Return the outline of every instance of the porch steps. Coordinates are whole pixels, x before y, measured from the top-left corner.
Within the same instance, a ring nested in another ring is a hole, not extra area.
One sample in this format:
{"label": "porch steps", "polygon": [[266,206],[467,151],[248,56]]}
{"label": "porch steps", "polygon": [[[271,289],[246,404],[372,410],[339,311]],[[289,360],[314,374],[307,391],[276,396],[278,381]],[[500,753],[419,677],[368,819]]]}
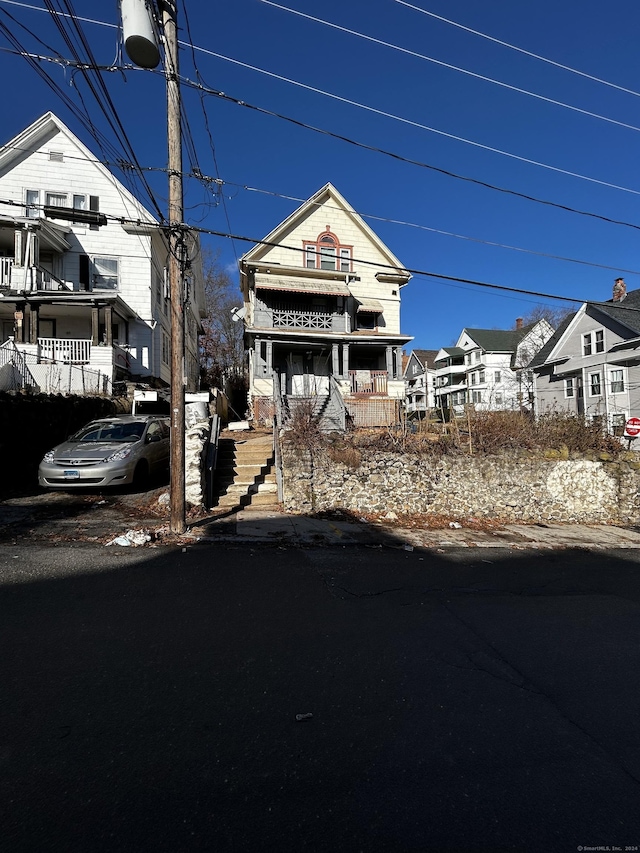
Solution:
{"label": "porch steps", "polygon": [[223,438],[219,440],[214,488],[217,495],[216,507],[232,510],[238,508],[244,509],[274,507],[278,506],[276,477],[274,467],[273,441],[271,436],[263,436],[252,439]]}

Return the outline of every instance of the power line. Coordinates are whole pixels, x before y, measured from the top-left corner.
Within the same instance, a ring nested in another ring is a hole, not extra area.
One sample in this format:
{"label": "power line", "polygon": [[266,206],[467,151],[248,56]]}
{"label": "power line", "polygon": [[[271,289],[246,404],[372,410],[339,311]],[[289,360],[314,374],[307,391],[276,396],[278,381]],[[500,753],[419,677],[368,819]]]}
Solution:
{"label": "power line", "polygon": [[640,92],[614,83],[553,60],[476,30],[417,6],[403,0],[394,0],[399,4],[457,28],[535,59],[603,85],[632,95],[640,98]]}
{"label": "power line", "polygon": [[[105,118],[115,134],[120,140],[135,166],[137,173],[141,180],[149,199],[156,210],[160,220],[164,220],[164,214],[157,202],[154,194],[140,167],[136,154],[101,74],[97,71],[91,77],[88,69],[79,69]],[[64,19],[59,16],[54,5],[54,0],[43,0],[52,17],[56,26],[74,58],[81,62],[80,49],[84,50],[92,66],[97,65],[93,52],[75,12],[71,0],[62,0],[67,11],[64,17],[69,19],[74,30],[69,31],[64,24]],[[74,31],[79,45],[79,49],[74,46],[73,39]]]}
{"label": "power line", "polygon": [[[422,230],[427,232],[503,249],[555,260],[577,264],[599,269],[614,271],[630,275],[640,275],[640,270],[605,264],[555,254],[465,235],[417,223],[360,211],[355,211],[361,218]],[[198,172],[183,172],[182,177],[189,179],[193,179],[205,185],[215,184],[221,190],[225,185],[243,190],[299,203],[304,203],[307,199],[301,197],[228,181]],[[67,155],[66,159],[98,163],[108,167],[123,167],[122,161],[113,162],[108,159],[87,158],[79,156]],[[3,145],[0,149],[9,148],[47,157],[46,152],[33,151],[29,149],[18,146]],[[145,171],[168,172],[167,167],[140,166]],[[323,204],[325,208],[332,209],[331,205]],[[620,223],[639,228],[628,223]]]}
{"label": "power line", "polygon": [[[625,192],[640,195],[640,191],[587,176],[500,149],[440,130],[413,120],[359,102],[295,80],[230,57],[202,48],[195,47],[195,49],[228,62],[314,93],[319,94],[334,100],[401,123],[413,127],[427,131],[434,134],[525,163],[592,183]],[[198,85],[190,81],[192,86]],[[224,93],[214,93],[222,96]]]}
{"label": "power line", "polygon": [[[405,266],[400,267],[390,264],[383,264],[375,261],[358,258],[352,258],[353,263],[398,272],[398,270],[417,276],[449,282],[456,282],[497,291],[516,293],[546,299],[550,299],[575,304],[588,302],[592,305],[599,306],[611,306],[611,303],[585,299],[581,297],[565,296],[492,283],[418,269]],[[296,247],[278,242],[265,240],[198,227],[193,227],[189,230],[198,233],[260,245],[301,253],[310,251],[306,248]],[[640,308],[615,304],[617,308],[640,313]]]}
{"label": "power line", "polygon": [[607,117],[602,115],[507,83],[440,60],[363,33],[299,11],[269,0],[258,0],[265,4],[300,17],[320,24],[381,46],[387,47],[401,53],[417,58],[482,81],[491,83],[498,86],[571,111],[634,131],[640,132],[640,127]]}
{"label": "power line", "polygon": [[[640,231],[640,225],[638,225],[543,199],[466,176],[374,146],[359,142],[343,135],[312,125],[286,115],[254,105],[215,89],[211,89],[181,76],[181,82],[186,86],[202,90],[210,95],[256,112],[286,121],[301,128],[334,138],[363,149],[388,156],[401,162],[427,169],[443,175],[465,181],[482,187],[569,212],[593,218],[613,224],[621,225],[635,229]],[[640,194],[640,191],[624,188],[619,188],[634,194]],[[594,179],[585,178],[600,183]]]}

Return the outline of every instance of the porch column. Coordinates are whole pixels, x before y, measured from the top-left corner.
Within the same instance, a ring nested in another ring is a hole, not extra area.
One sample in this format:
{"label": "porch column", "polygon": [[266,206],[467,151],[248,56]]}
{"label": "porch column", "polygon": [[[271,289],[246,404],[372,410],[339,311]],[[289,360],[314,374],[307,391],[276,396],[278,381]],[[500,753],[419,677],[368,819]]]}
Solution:
{"label": "porch column", "polygon": [[386,362],[386,367],[389,380],[394,378],[393,367],[393,349],[390,345],[385,348]]}
{"label": "porch column", "polygon": [[272,376],[273,372],[273,341],[267,339],[266,344],[266,376]]}
{"label": "porch column", "polygon": [[349,374],[349,344],[344,342],[342,346],[343,358],[343,378],[348,380]]}
{"label": "porch column", "polygon": [[31,305],[30,308],[29,333],[29,343],[33,344],[37,344],[38,334],[39,306],[35,305]]}
{"label": "porch column", "polygon": [[110,347],[113,345],[113,336],[112,313],[112,306],[105,306],[104,313],[105,321],[106,341],[106,345]]}
{"label": "porch column", "polygon": [[339,377],[339,353],[338,344],[334,343],[332,346],[332,373],[334,377]]}
{"label": "porch column", "polygon": [[92,345],[96,347],[99,343],[99,307],[92,307],[91,312],[91,329]]}
{"label": "porch column", "polygon": [[402,379],[402,347],[400,346],[395,348],[396,363],[395,364],[396,372],[395,379]]}
{"label": "porch column", "polygon": [[24,343],[25,339],[26,307],[25,303],[16,303],[16,309],[14,313],[14,339],[15,343]]}

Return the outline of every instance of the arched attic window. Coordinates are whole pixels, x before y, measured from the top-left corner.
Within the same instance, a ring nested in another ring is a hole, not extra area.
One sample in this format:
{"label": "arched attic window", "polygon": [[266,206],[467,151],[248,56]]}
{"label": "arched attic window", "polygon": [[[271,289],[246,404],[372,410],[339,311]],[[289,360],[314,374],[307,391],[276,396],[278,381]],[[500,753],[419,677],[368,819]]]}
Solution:
{"label": "arched attic window", "polygon": [[304,241],[305,261],[305,266],[309,269],[337,270],[343,272],[352,272],[352,247],[341,244],[337,236],[332,232],[327,224],[326,230],[320,234],[315,242]]}

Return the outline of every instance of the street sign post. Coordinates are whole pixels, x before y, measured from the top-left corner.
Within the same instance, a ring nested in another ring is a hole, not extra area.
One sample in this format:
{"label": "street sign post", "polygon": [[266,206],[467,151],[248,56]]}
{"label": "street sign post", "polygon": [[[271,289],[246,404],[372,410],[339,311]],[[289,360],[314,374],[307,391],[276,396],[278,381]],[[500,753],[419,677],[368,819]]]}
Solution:
{"label": "street sign post", "polygon": [[637,438],[640,434],[640,417],[631,417],[626,421],[625,430],[625,437],[630,438]]}

